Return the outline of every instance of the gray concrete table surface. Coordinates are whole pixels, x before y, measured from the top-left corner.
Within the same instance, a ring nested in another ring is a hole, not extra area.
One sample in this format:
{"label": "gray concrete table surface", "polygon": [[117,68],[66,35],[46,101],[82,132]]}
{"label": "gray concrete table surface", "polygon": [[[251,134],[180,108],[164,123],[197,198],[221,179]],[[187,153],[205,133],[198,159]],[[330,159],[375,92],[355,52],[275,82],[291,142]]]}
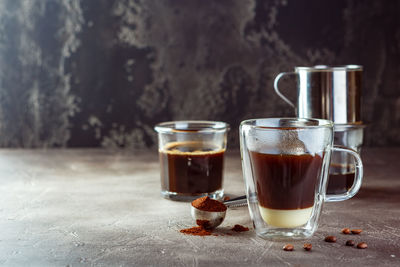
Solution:
{"label": "gray concrete table surface", "polygon": [[[358,195],[352,199],[344,202],[325,204],[318,231],[308,242],[314,244],[311,252],[304,251],[301,246],[307,241],[294,241],[295,251],[283,252],[282,247],[286,242],[273,242],[257,237],[253,230],[247,207],[229,209],[225,221],[217,230],[218,236],[190,236],[182,234],[178,230],[195,225],[190,216],[190,204],[167,200],[160,197],[160,185],[158,155],[155,151],[129,153],[125,152],[111,152],[99,149],[13,150],[0,149],[0,265],[5,266],[205,266],[213,265],[226,266],[400,266],[400,148],[372,148],[364,150],[362,155],[365,167],[364,183]],[[239,153],[235,151],[227,154],[225,172],[225,190],[228,195],[237,196],[244,193]],[[363,250],[343,245],[349,239],[368,242],[368,248]],[[358,228],[365,230],[358,236],[347,236],[340,233],[343,227]],[[229,230],[234,224],[241,224],[251,228],[249,232],[235,233]],[[327,243],[322,240],[327,235],[337,235],[338,243]]]}

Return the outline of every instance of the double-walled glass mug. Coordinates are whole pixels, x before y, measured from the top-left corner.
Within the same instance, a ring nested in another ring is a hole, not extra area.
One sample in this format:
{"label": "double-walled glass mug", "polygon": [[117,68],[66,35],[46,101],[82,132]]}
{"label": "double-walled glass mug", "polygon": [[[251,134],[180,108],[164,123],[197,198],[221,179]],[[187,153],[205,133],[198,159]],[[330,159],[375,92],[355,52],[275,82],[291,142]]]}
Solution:
{"label": "double-walled glass mug", "polygon": [[222,184],[223,182],[224,157],[227,143],[227,132],[229,129],[229,125],[223,122],[203,121],[174,121],[160,123],[155,126],[155,130],[158,132],[159,148],[159,156],[161,172],[161,190],[162,196],[169,199],[181,201],[191,201],[202,196],[208,196],[215,199],[221,199],[224,193]]}
{"label": "double-walled glass mug", "polygon": [[[242,159],[242,165],[250,214],[253,221],[256,233],[263,238],[307,238],[313,235],[317,228],[323,202],[330,201],[346,200],[354,196],[358,191],[361,185],[363,173],[363,168],[361,159],[355,151],[345,148],[333,146],[333,122],[328,120],[316,119],[286,118],[269,118],[265,119],[255,119],[243,121],[240,126],[240,144]],[[341,194],[326,195],[327,181],[332,150],[347,153],[355,157],[355,182],[349,190]]]}

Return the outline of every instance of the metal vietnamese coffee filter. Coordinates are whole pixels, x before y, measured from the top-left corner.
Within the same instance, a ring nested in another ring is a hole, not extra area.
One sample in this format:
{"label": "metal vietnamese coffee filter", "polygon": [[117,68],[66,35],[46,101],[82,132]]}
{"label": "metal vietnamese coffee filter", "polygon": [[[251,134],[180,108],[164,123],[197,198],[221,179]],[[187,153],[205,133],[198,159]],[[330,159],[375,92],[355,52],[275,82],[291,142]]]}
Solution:
{"label": "metal vietnamese coffee filter", "polygon": [[[361,117],[361,84],[363,67],[359,65],[331,66],[319,65],[312,67],[295,67],[294,72],[283,72],[277,75],[274,82],[274,87],[275,91],[281,98],[295,109],[297,118],[316,118],[332,120],[336,124],[362,124]],[[281,92],[278,87],[279,80],[283,77],[289,75],[297,77],[297,104],[295,104],[285,96]]]}

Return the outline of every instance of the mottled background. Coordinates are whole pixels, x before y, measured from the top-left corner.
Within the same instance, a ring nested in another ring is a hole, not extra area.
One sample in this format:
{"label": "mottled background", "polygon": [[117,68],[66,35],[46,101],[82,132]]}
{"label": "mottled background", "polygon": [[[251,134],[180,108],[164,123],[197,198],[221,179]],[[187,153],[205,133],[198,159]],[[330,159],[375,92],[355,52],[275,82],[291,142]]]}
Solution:
{"label": "mottled background", "polygon": [[0,147],[124,147],[133,148],[154,147],[157,141],[152,127],[159,121],[186,119],[222,120],[231,123],[230,146],[237,146],[237,126],[242,119],[258,117],[293,115],[291,108],[276,96],[271,86],[278,72],[292,70],[295,65],[336,64],[360,64],[364,66],[363,89],[363,120],[369,124],[364,143],[369,146],[400,145],[400,1],[333,1],[307,0],[301,1],[267,0],[27,0],[0,0]]}

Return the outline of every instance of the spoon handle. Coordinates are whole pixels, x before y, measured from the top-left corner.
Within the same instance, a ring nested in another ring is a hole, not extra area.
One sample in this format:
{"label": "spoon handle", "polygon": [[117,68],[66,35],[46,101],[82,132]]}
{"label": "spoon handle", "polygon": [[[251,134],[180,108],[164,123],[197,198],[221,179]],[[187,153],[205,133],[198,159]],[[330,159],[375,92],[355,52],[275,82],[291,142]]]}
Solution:
{"label": "spoon handle", "polygon": [[224,204],[228,207],[238,207],[247,205],[247,200],[246,195],[245,195],[232,199],[225,201],[224,200]]}

